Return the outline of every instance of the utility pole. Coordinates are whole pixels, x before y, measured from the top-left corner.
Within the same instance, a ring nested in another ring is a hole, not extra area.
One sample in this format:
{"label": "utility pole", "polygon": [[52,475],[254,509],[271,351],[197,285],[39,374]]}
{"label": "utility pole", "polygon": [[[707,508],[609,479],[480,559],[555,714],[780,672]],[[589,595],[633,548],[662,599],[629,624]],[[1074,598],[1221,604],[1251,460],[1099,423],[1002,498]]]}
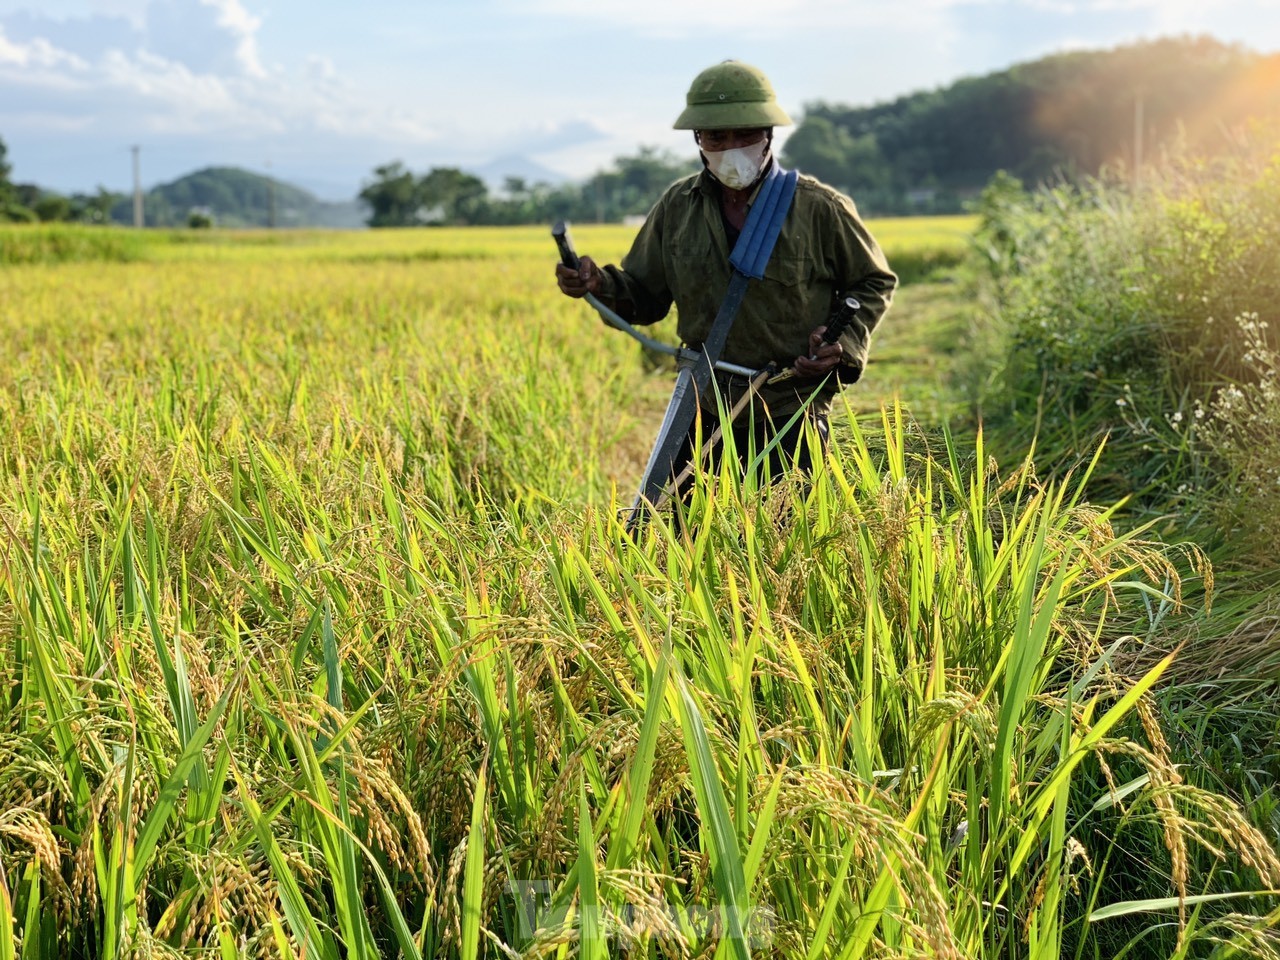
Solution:
{"label": "utility pole", "polygon": [[271,161],[267,159],[266,164],[268,175],[268,228],[273,230],[276,226],[276,195],[274,178],[271,172]]}
{"label": "utility pole", "polygon": [[133,159],[133,179],[134,183],[133,202],[134,228],[142,228],[144,224],[143,201],[140,174],[140,146],[135,145],[131,147]]}

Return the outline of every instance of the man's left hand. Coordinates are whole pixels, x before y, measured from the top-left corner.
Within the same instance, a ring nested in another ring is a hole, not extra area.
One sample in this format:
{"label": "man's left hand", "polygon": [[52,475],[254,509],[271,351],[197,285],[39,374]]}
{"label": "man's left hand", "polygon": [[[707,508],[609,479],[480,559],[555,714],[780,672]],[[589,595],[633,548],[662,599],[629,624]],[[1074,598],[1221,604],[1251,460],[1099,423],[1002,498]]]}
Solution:
{"label": "man's left hand", "polygon": [[840,343],[830,344],[824,343],[822,338],[828,328],[824,325],[813,330],[809,337],[809,355],[797,357],[794,366],[797,376],[808,379],[817,379],[830,373],[840,364],[844,351]]}

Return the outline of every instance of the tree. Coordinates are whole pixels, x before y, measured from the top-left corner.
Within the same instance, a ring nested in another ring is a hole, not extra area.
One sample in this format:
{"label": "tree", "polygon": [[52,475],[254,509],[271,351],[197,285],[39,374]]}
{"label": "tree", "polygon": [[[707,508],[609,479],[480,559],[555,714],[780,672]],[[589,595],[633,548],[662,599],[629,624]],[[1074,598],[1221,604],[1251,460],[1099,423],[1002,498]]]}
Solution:
{"label": "tree", "polygon": [[34,208],[35,204],[40,200],[44,193],[39,186],[33,183],[10,184],[10,196],[15,203],[28,208]]}
{"label": "tree", "polygon": [[59,222],[71,219],[72,211],[72,204],[68,198],[56,193],[46,192],[37,199],[31,206],[38,219],[43,222]]}
{"label": "tree", "polygon": [[[0,222],[30,222],[35,220],[36,216],[27,203],[23,202],[22,195],[26,189],[13,184],[10,178],[12,168],[7,161],[7,146],[0,138]],[[34,196],[38,197],[38,189]]]}
{"label": "tree", "polygon": [[123,195],[112,192],[100,185],[95,194],[73,194],[71,200],[73,209],[72,218],[81,222],[97,224],[104,224],[110,222],[112,209],[123,199]]}
{"label": "tree", "polygon": [[1141,102],[1147,162],[1159,157],[1165,149],[1211,157],[1231,148],[1231,132],[1246,128],[1250,116],[1266,121],[1280,113],[1280,54],[1266,57],[1207,38],[1180,38],[1137,43],[1113,49],[1061,53],[978,77],[966,77],[942,89],[909,94],[891,102],[859,107],[812,103],[783,151],[787,162],[851,192],[859,203],[880,212],[912,212],[921,194],[933,194],[932,210],[958,210],[966,198],[974,198],[996,170],[1007,169],[1031,184],[1092,176],[1107,169],[1128,169],[1133,159],[1135,105]]}
{"label": "tree", "polygon": [[372,212],[367,224],[372,227],[393,227],[417,225],[423,222],[422,215],[423,202],[419,185],[413,174],[405,168],[401,161],[394,162],[374,169],[374,181],[365,185],[359,193],[359,199],[369,207]]}
{"label": "tree", "polygon": [[11,200],[12,186],[10,179],[11,169],[11,165],[7,163],[7,147],[2,138],[0,138],[0,204]]}
{"label": "tree", "polygon": [[[698,170],[698,164],[682,159],[668,151],[649,146],[641,146],[639,154],[633,157],[620,157],[615,160],[623,191],[636,198],[656,198],[676,180]],[[633,212],[648,213],[649,202],[645,209]]]}
{"label": "tree", "polygon": [[784,163],[830,184],[852,195],[857,202],[867,210],[878,211],[895,208],[899,203],[899,188],[894,185],[893,170],[881,150],[874,134],[869,132],[856,136],[822,115],[807,119],[788,140],[784,149]]}
{"label": "tree", "polygon": [[820,115],[806,118],[786,142],[783,153],[784,163],[835,186],[847,187],[847,176],[851,166],[851,157],[854,147],[854,139],[846,129],[838,126],[829,119]]}
{"label": "tree", "polygon": [[418,184],[419,195],[425,207],[433,212],[440,211],[440,223],[458,225],[472,225],[485,222],[487,215],[488,190],[482,179],[457,168],[446,167],[432,169]]}
{"label": "tree", "polygon": [[435,167],[419,179],[398,162],[376,168],[374,180],[366,184],[359,197],[373,213],[368,222],[372,226],[404,226],[426,224],[513,224],[546,223],[557,219],[617,221],[630,214],[646,214],[672,182],[699,169],[699,164],[653,147],[642,147],[637,156],[616,158],[612,169],[600,171],[584,183],[553,187],[543,182],[531,184],[520,176],[507,177],[501,194],[491,197],[482,179],[455,167]]}

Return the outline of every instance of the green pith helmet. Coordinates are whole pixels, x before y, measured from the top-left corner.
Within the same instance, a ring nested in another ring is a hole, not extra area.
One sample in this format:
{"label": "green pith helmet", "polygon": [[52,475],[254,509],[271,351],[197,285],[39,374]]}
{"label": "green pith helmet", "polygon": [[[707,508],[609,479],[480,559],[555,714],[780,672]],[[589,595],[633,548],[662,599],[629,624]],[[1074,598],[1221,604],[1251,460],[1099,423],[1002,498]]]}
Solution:
{"label": "green pith helmet", "polygon": [[707,130],[746,129],[791,125],[791,119],[778,104],[773,88],[765,74],[756,67],[734,60],[727,60],[704,70],[694,78],[686,98],[687,105],[674,124],[674,129]]}

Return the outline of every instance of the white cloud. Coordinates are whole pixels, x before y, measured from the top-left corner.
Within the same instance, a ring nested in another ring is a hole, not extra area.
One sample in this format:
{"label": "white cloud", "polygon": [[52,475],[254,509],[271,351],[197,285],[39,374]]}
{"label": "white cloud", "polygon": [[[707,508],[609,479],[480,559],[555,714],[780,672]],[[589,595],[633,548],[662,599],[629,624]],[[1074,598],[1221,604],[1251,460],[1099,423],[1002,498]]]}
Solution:
{"label": "white cloud", "polygon": [[505,132],[496,147],[504,152],[514,152],[529,155],[549,153],[607,140],[612,136],[600,120],[588,118],[577,118],[564,121],[549,121]]}
{"label": "white cloud", "polygon": [[81,135],[90,129],[92,123],[91,118],[71,116],[58,116],[45,113],[25,114],[16,114],[13,118],[21,123],[23,127],[28,129],[56,135]]}
{"label": "white cloud", "polygon": [[110,18],[124,18],[140,29],[144,26],[147,12],[151,0],[89,0],[88,6],[92,15]]}
{"label": "white cloud", "polygon": [[261,19],[251,15],[245,7],[237,0],[200,0],[202,5],[213,9],[218,13],[217,24],[236,39],[236,57],[246,74],[255,77],[263,77],[267,74],[259,59],[256,34],[261,25]]}
{"label": "white cloud", "polygon": [[241,0],[149,0],[138,23],[121,14],[58,19],[25,13],[0,18],[0,122],[50,129],[50,125],[32,119],[61,117],[80,130],[86,125],[105,135],[130,139],[145,133],[188,137],[253,138],[321,132],[339,137],[366,138],[422,144],[436,139],[438,133],[420,112],[368,105],[372,99],[346,82],[331,59],[314,54],[295,70],[264,66],[257,39],[262,22]]}
{"label": "white cloud", "polygon": [[306,59],[306,74],[312,80],[318,82],[330,81],[336,79],[338,73],[335,63],[331,58],[312,53]]}
{"label": "white cloud", "polygon": [[118,93],[131,94],[150,105],[147,120],[152,129],[197,132],[207,128],[211,120],[243,124],[246,118],[240,114],[240,105],[225,79],[212,75],[195,73],[184,65],[144,51],[131,57],[113,49],[107,52],[99,65],[100,77]]}
{"label": "white cloud", "polygon": [[1064,16],[1089,17],[1128,13],[1145,14],[1153,31],[1218,30],[1228,11],[1233,22],[1266,13],[1271,20],[1280,8],[1280,0],[1042,0],[899,0],[895,3],[851,2],[847,0],[697,0],[647,0],[641,3],[609,3],[581,4],[578,0],[501,0],[509,10],[580,23],[587,20],[642,32],[651,37],[691,40],[701,37],[755,39],[796,37],[815,32],[848,32],[849,37],[867,36],[867,31],[881,27],[900,28],[909,26],[921,35],[949,30],[951,13],[988,7],[995,18],[1001,9],[1020,9]]}
{"label": "white cloud", "polygon": [[183,64],[194,71],[262,78],[267,75],[258,55],[257,35],[262,20],[251,15],[238,0],[154,0],[148,8],[138,44],[152,53]]}
{"label": "white cloud", "polygon": [[1029,9],[1065,16],[1084,17],[1098,15],[1133,13],[1146,14],[1153,28],[1165,32],[1197,27],[1202,24],[1214,24],[1226,8],[1233,8],[1237,11],[1280,9],[1280,0],[1220,0],[1216,3],[1207,3],[1202,0],[1014,0]]}
{"label": "white cloud", "polygon": [[72,70],[81,71],[88,69],[88,64],[81,58],[67,51],[59,49],[43,38],[37,38],[25,43],[12,41],[7,38],[2,24],[0,24],[0,66],[40,68],[67,68]]}
{"label": "white cloud", "polygon": [[[360,7],[307,4],[306,0],[0,0],[0,128],[27,177],[76,189],[128,153],[121,144],[140,143],[150,152],[147,176],[176,174],[206,162],[262,163],[270,156],[277,171],[303,170],[316,179],[354,181],[375,164],[398,156],[416,170],[435,164],[482,163],[501,153],[521,153],[575,174],[586,174],[645,143],[693,153],[686,134],[669,130],[693,74],[721,57],[739,55],[767,70],[787,111],[798,117],[807,102],[870,103],[1068,47],[1121,42],[1162,33],[1208,32],[1260,46],[1280,44],[1279,0],[898,0],[893,3],[847,0],[662,0],[582,5],[578,0],[474,0],[466,5],[372,0]],[[104,151],[102,160],[85,159],[92,150]]]}
{"label": "white cloud", "polygon": [[842,30],[863,31],[883,24],[902,26],[908,22],[916,29],[923,29],[936,22],[940,13],[959,4],[976,5],[988,0],[912,0],[891,4],[852,3],[847,0],[697,0],[647,0],[641,3],[611,4],[582,4],[576,0],[505,0],[514,9],[540,16],[569,18],[574,20],[593,19],[620,27],[638,29],[657,36],[689,39],[710,33],[719,39],[736,36],[760,38]]}

